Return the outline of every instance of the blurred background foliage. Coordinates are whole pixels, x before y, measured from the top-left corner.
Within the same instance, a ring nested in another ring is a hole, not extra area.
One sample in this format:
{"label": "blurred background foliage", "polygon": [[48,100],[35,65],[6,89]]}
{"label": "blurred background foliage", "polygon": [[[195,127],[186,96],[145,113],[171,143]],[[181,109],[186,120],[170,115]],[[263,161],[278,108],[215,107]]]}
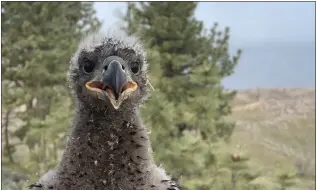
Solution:
{"label": "blurred background foliage", "polygon": [[[216,22],[210,29],[194,17],[197,2],[128,2],[128,10],[120,19],[125,23],[122,27],[127,33],[139,36],[147,48],[151,82],[155,88],[149,100],[142,108],[142,116],[146,124],[151,130],[151,138],[156,162],[163,165],[166,169],[181,185],[182,189],[203,190],[257,190],[314,189],[315,167],[313,160],[315,156],[310,143],[316,137],[310,133],[310,125],[316,121],[303,119],[292,128],[296,129],[302,124],[307,127],[300,131],[304,135],[295,139],[289,134],[283,137],[291,140],[280,142],[274,142],[272,137],[283,132],[271,130],[256,132],[248,130],[252,137],[245,136],[238,124],[242,122],[243,129],[255,124],[254,120],[266,115],[257,110],[245,109],[245,99],[240,98],[236,99],[236,91],[224,89],[221,82],[226,77],[232,75],[241,55],[241,49],[230,55],[229,48],[230,27],[220,31]],[[96,17],[92,2],[1,2],[2,86],[2,188],[8,190],[22,190],[50,168],[58,166],[65,142],[72,116],[72,101],[69,94],[66,75],[70,58],[82,36],[100,27],[101,23]],[[245,93],[241,92],[244,96],[251,103],[250,92]],[[259,160],[269,153],[270,158]],[[245,146],[257,143],[257,147]],[[262,138],[262,133],[271,138]],[[292,160],[282,165],[283,160]],[[232,114],[233,108],[239,109]],[[261,151],[257,152],[260,145]]]}

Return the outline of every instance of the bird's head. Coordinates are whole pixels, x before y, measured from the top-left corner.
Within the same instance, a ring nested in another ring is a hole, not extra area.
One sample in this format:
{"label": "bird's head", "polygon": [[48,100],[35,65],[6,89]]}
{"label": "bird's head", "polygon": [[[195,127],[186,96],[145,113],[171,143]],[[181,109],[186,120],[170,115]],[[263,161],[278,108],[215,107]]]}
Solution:
{"label": "bird's head", "polygon": [[148,83],[148,79],[146,74],[147,68],[145,57],[144,50],[139,42],[136,38],[128,37],[122,34],[110,35],[103,35],[100,33],[93,33],[84,38],[81,42],[76,53],[71,60],[71,63],[68,75],[70,85],[78,100],[89,105],[93,108],[101,110],[109,110],[107,109],[119,110],[137,107],[147,96],[149,90]]}

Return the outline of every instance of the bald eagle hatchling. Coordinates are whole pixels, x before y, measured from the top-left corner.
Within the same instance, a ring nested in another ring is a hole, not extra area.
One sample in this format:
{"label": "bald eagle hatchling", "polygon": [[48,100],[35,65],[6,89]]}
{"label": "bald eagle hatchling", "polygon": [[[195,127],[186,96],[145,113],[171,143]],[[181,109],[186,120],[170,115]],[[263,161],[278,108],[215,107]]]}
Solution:
{"label": "bald eagle hatchling", "polygon": [[68,77],[75,102],[75,113],[68,141],[60,165],[57,169],[51,170],[41,177],[37,183],[31,185],[30,189],[80,190],[179,190],[179,186],[167,176],[163,169],[154,164],[151,151],[151,147],[147,132],[139,115],[139,106],[147,97],[150,90],[146,73],[147,67],[144,50],[136,38],[111,35],[107,37],[98,32],[86,36],[81,42],[71,61]]}

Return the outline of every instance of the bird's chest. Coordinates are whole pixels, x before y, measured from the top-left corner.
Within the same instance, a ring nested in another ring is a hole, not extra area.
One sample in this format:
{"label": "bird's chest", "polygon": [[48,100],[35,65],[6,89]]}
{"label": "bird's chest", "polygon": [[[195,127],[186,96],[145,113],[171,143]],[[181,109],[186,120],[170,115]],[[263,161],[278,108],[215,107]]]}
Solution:
{"label": "bird's chest", "polygon": [[140,168],[137,164],[132,164],[127,161],[125,162],[121,160],[120,162],[110,162],[104,163],[95,161],[92,163],[86,163],[81,165],[77,171],[67,172],[67,175],[60,175],[60,189],[79,190],[102,190],[107,189],[112,190],[147,190],[149,186],[145,184],[147,183],[149,176],[149,172],[146,172],[145,168]]}
{"label": "bird's chest", "polygon": [[147,185],[146,184],[146,176],[131,176],[127,175],[108,177],[109,176],[104,176],[103,178],[95,175],[91,175],[83,178],[73,178],[70,180],[64,178],[60,178],[61,182],[58,186],[60,187],[56,189],[67,190],[102,190],[107,189],[112,190],[147,190],[149,186]]}
{"label": "bird's chest", "polygon": [[[60,175],[60,182],[61,189],[89,189],[130,190],[134,190],[149,189],[149,186],[145,184],[149,177],[149,173],[147,159],[143,155],[143,153],[148,151],[147,146],[140,145],[140,142],[131,137],[122,136],[112,133],[101,133],[97,135],[92,135],[87,133],[86,135],[71,139],[72,146],[68,146],[64,164]],[[129,134],[131,131],[127,131]]]}

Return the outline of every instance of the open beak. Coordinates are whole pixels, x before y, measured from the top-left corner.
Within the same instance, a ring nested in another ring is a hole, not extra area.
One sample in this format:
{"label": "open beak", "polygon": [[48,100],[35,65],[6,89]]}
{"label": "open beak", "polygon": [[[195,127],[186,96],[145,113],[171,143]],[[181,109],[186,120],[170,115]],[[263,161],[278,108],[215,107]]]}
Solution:
{"label": "open beak", "polygon": [[130,80],[128,80],[125,72],[122,68],[122,66],[119,59],[118,60],[114,59],[109,64],[105,64],[107,65],[107,69],[102,72],[101,76],[97,76],[92,80],[87,82],[85,85],[87,89],[93,92],[97,92],[98,97],[103,100],[105,95],[109,100],[114,109],[118,109],[124,100],[128,98],[130,94],[136,90],[137,88],[137,83],[134,82]]}

